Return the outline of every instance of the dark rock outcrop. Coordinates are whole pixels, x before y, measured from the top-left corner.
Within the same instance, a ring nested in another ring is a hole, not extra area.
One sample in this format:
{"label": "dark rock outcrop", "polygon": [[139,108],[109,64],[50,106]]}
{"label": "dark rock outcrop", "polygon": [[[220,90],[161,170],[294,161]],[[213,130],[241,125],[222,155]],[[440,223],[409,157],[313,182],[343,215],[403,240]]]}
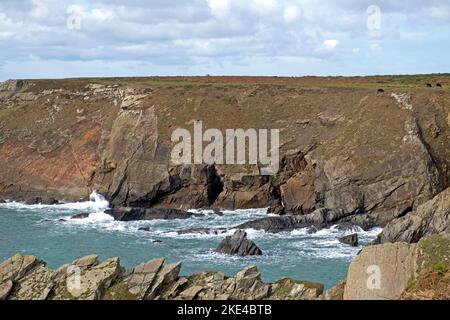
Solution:
{"label": "dark rock outcrop", "polygon": [[358,234],[355,233],[355,234],[348,235],[341,237],[338,239],[341,243],[346,244],[355,247],[359,246],[358,245]]}
{"label": "dark rock outcrop", "polygon": [[232,255],[244,256],[253,255],[262,255],[262,251],[259,249],[255,243],[247,238],[247,233],[242,230],[238,230],[231,236],[227,236],[218,246],[215,251],[221,253]]}
{"label": "dark rock outcrop", "polygon": [[282,204],[278,203],[268,208],[267,213],[270,214],[274,214],[279,215],[281,216],[286,214],[286,210],[285,207],[282,206]]}
{"label": "dark rock outcrop", "polygon": [[277,217],[268,217],[252,221],[246,222],[237,226],[236,228],[243,229],[265,230],[267,232],[275,233],[310,227],[313,227],[317,230],[333,226],[342,222],[348,223],[348,219],[346,219],[351,213],[346,213],[340,210],[335,210],[319,209],[307,215],[297,215],[295,216],[289,215]]}
{"label": "dark rock outcrop", "polygon": [[47,205],[54,205],[59,203],[59,201],[52,197],[30,197],[25,200],[25,204],[30,205],[40,204]]}
{"label": "dark rock outcrop", "polygon": [[199,216],[199,214],[177,209],[150,208],[114,208],[112,209],[108,209],[104,212],[110,215],[116,220],[121,221],[151,220],[161,219],[164,220],[182,219],[186,219],[190,218],[194,216]]}

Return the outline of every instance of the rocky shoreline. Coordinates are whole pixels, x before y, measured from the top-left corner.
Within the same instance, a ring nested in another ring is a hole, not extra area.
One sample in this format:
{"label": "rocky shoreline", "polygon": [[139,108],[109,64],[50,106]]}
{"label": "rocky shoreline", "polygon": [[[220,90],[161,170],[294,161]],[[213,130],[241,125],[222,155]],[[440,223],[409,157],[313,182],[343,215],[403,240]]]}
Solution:
{"label": "rocky shoreline", "polygon": [[[380,93],[378,78],[354,79],[342,86],[341,79],[317,79],[316,87],[300,86],[302,80],[272,79],[270,83],[257,79],[235,79],[230,84],[222,78],[191,78],[192,84],[186,85],[183,79],[168,79],[168,84],[157,79],[138,79],[123,81],[116,79],[13,80],[0,84],[0,198],[32,204],[53,204],[84,199],[95,190],[104,195],[112,207],[105,212],[118,221],[188,219],[199,215],[186,209],[210,209],[219,216],[224,209],[268,208],[269,216],[235,226],[239,230],[252,229],[275,233],[307,228],[312,233],[332,226],[353,232],[356,227],[368,230],[377,226],[385,228],[372,245],[364,248],[351,264],[346,281],[325,293],[319,284],[286,279],[270,284],[263,283],[256,267],[249,267],[231,278],[217,272],[205,272],[198,275],[180,276],[181,263],[164,266],[162,259],[150,261],[127,271],[120,266],[118,257],[99,262],[95,256],[84,257],[56,270],[47,269],[44,262],[34,257],[17,255],[0,265],[0,299],[306,299],[337,298],[349,299],[422,297],[419,288],[415,291],[410,282],[422,283],[421,276],[438,278],[444,289],[448,284],[448,242],[446,237],[450,231],[450,93],[445,90],[424,90],[414,86],[388,86]],[[175,165],[170,162],[171,134],[174,128],[189,127],[195,119],[201,119],[209,128],[281,128],[280,172],[272,176],[263,176],[258,165],[231,166],[223,165]],[[261,253],[259,249],[239,231],[220,250],[240,255]],[[379,265],[388,281],[382,289],[366,291],[367,266]],[[68,270],[71,265],[81,272],[82,287],[76,295],[67,292]],[[178,231],[219,234],[227,230],[201,228]],[[358,240],[356,236],[341,240],[353,246]],[[87,218],[87,213],[72,218]]]}
{"label": "rocky shoreline", "polygon": [[[120,259],[116,257],[99,262],[96,255],[87,256],[76,260],[55,270],[46,269],[45,262],[33,256],[24,256],[18,253],[9,259],[0,264],[0,300],[124,300],[158,300],[162,299],[191,300],[350,300],[383,299],[450,299],[450,233],[425,237],[418,244],[392,243],[365,247],[350,265],[346,280],[325,292],[321,283],[284,278],[272,283],[264,283],[256,266],[250,266],[237,273],[234,277],[229,277],[221,272],[207,271],[187,276],[180,275],[181,262],[165,264],[164,258],[154,259],[127,270],[120,265]],[[373,287],[369,286],[368,270],[376,265],[381,278],[374,278]],[[423,286],[422,279],[431,276],[438,282],[433,286],[428,285],[428,291],[422,292],[418,286]],[[400,268],[391,261],[402,261]]]}

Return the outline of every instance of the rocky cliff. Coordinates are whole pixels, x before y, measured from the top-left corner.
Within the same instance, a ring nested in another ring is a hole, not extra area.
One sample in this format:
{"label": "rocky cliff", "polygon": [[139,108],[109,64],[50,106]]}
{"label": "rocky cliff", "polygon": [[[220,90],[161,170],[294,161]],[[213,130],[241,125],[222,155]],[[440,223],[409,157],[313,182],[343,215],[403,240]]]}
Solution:
{"label": "rocky cliff", "polygon": [[[381,225],[407,214],[449,186],[450,144],[450,94],[445,85],[450,80],[443,76],[416,77],[326,78],[219,78],[212,77],[37,80],[6,81],[0,88],[0,198],[33,202],[48,202],[86,198],[93,189],[106,196],[114,206],[174,208],[214,207],[228,209],[258,207],[272,207],[274,211],[302,215],[318,210],[339,210],[362,221],[372,220]],[[194,166],[175,166],[168,161],[172,145],[169,137],[176,127],[191,130],[194,120],[202,120],[205,129],[256,128],[280,129],[281,167],[276,176],[261,176],[259,166],[198,165]],[[444,88],[430,89],[423,86],[433,78],[444,84]],[[385,88],[383,93],[376,92],[379,87]]]}

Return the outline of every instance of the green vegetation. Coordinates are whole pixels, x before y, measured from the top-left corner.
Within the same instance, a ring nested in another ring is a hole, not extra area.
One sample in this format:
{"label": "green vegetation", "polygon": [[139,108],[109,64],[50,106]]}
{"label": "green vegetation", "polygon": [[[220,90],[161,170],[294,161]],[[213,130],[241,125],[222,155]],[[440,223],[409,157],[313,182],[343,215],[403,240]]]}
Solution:
{"label": "green vegetation", "polygon": [[444,267],[450,264],[450,238],[443,235],[432,235],[420,242],[419,249],[418,264],[419,262],[419,271],[430,269],[434,269],[435,266],[443,265]]}
{"label": "green vegetation", "polygon": [[432,267],[433,272],[439,273],[439,274],[443,275],[447,273],[448,269],[448,267],[441,261],[437,263]]}

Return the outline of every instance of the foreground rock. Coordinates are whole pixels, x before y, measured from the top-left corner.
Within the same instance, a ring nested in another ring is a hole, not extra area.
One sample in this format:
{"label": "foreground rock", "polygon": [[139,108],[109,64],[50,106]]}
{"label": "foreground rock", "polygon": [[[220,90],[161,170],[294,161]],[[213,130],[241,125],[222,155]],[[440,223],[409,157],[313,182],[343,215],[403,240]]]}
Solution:
{"label": "foreground rock", "polygon": [[[389,243],[365,247],[351,263],[348,272],[343,297],[346,300],[399,299],[404,292],[412,289],[418,278],[422,277],[424,273],[446,272],[450,266],[450,234],[446,233],[443,234],[430,236],[423,239],[417,244],[395,243]],[[450,278],[443,277],[441,287],[445,286],[450,287]],[[446,296],[449,297],[448,291]]]}
{"label": "foreground rock", "polygon": [[400,242],[414,243],[419,241],[422,237],[443,232],[450,232],[450,189],[449,187],[431,200],[421,205],[414,211],[401,218],[391,221],[383,230],[376,240],[375,243]]}
{"label": "foreground rock", "polygon": [[149,208],[114,208],[112,209],[108,209],[104,212],[110,215],[116,220],[121,221],[150,220],[162,219],[165,220],[182,219],[186,219],[190,218],[194,216],[201,216],[201,214],[194,213],[182,210],[176,209]]}
{"label": "foreground rock", "polygon": [[355,247],[359,246],[358,245],[358,234],[355,233],[355,234],[348,235],[341,237],[338,239],[341,243],[346,244]]}
{"label": "foreground rock", "polygon": [[0,264],[0,300],[22,300],[35,299],[70,300],[74,299],[83,300],[146,300],[159,299],[208,300],[226,300],[231,299],[260,300],[265,299],[310,300],[319,298],[323,292],[323,285],[312,282],[295,280],[286,278],[274,283],[264,283],[261,279],[261,275],[256,266],[250,266],[237,273],[235,277],[228,277],[220,272],[202,272],[185,277],[179,275],[181,268],[181,262],[165,265],[163,258],[151,260],[126,271],[120,265],[118,258],[111,258],[99,263],[97,255],[87,256],[76,260],[55,270],[46,269],[44,262],[32,256],[16,255]]}
{"label": "foreground rock", "polygon": [[231,236],[227,236],[219,245],[215,251],[221,253],[232,255],[244,256],[251,255],[262,255],[262,251],[259,249],[255,243],[247,238],[247,233],[242,230],[238,230]]}

